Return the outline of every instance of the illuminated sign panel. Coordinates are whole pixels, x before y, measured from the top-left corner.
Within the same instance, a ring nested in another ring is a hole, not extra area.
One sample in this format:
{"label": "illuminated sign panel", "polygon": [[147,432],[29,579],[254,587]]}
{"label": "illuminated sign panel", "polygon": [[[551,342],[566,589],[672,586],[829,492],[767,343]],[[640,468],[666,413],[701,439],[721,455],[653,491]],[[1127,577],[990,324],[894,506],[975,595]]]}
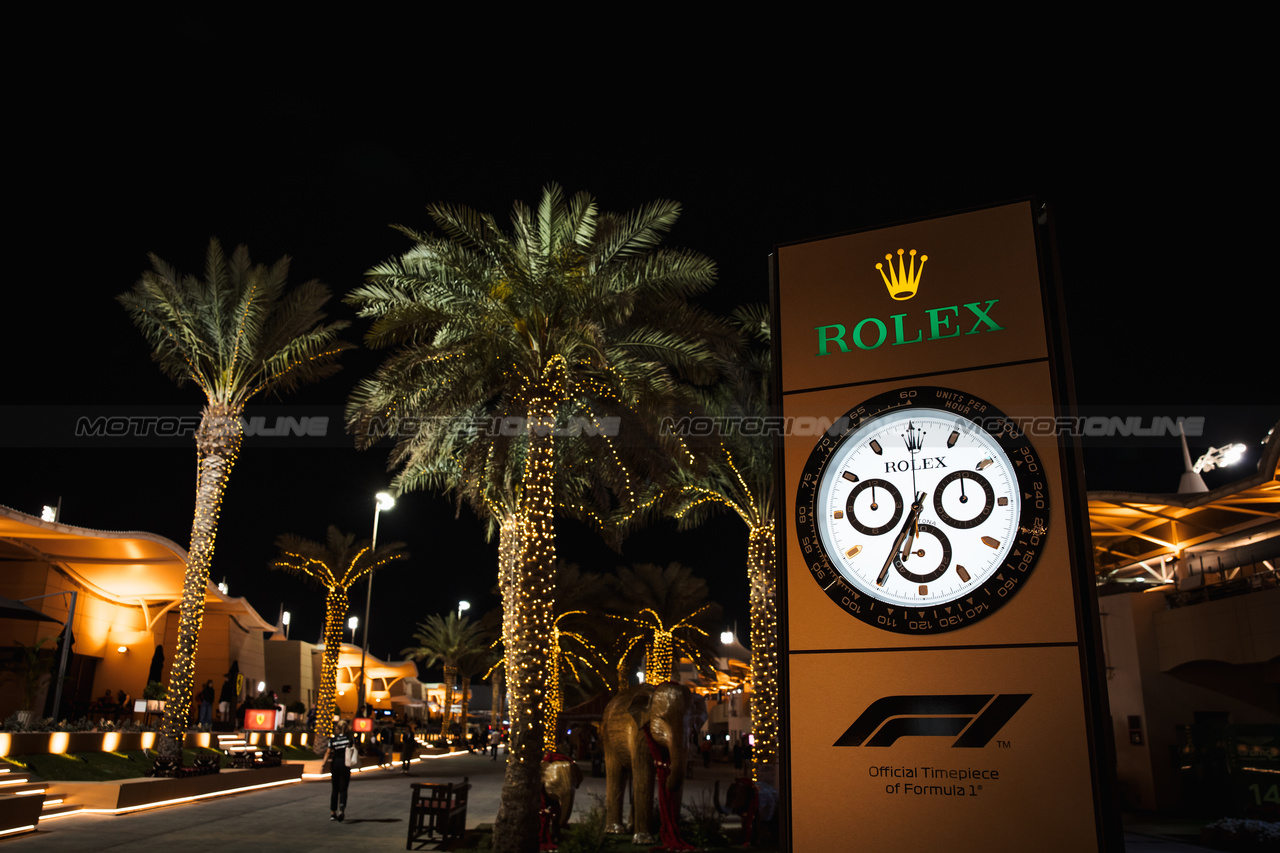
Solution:
{"label": "illuminated sign panel", "polygon": [[790,843],[795,851],[830,851],[833,840],[855,837],[868,849],[1098,850],[1102,846],[1088,723],[1091,689],[1083,662],[1091,652],[1075,606],[1083,573],[1073,570],[1062,452],[1054,437],[1027,436],[1017,427],[1022,417],[1059,411],[1031,205],[1027,202],[779,248],[775,258],[774,319],[783,416],[832,424],[824,434],[784,437],[782,498],[787,686],[784,771]]}
{"label": "illuminated sign panel", "polygon": [[277,709],[247,709],[245,713],[245,730],[270,731],[275,729]]}

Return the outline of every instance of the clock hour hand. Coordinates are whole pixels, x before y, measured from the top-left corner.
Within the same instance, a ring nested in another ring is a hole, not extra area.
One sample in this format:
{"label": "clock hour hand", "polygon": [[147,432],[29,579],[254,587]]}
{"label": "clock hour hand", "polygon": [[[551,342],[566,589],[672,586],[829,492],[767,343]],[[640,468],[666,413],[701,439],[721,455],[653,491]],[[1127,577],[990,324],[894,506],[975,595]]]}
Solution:
{"label": "clock hour hand", "polygon": [[912,545],[919,532],[919,518],[927,492],[918,493],[916,501],[912,505],[910,518],[908,520],[910,528],[905,541],[905,546],[902,553],[902,558],[904,562],[908,559],[912,549]]}
{"label": "clock hour hand", "polygon": [[883,586],[887,578],[889,570],[903,543],[914,530],[923,505],[925,493],[919,493],[911,508],[910,514],[891,546],[890,552],[876,580],[876,586]]}

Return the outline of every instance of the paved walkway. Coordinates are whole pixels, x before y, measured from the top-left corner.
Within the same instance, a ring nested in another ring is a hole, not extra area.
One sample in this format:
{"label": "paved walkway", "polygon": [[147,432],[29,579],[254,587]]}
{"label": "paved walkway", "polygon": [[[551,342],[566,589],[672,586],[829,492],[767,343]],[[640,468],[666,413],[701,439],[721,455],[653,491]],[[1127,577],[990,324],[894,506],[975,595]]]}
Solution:
{"label": "paved walkway", "polygon": [[[492,822],[497,812],[505,761],[465,754],[416,762],[408,779],[396,770],[363,772],[352,777],[345,823],[329,821],[329,783],[309,782],[118,816],[78,815],[41,822],[37,832],[0,841],[2,853],[44,853],[48,851],[149,851],[172,850],[188,853],[203,851],[305,851],[309,853],[404,850],[410,798],[409,783],[417,781],[459,781],[467,775],[473,784],[468,809],[468,827]],[[1157,825],[1131,825],[1125,836],[1127,853],[1204,853],[1205,848],[1143,833],[1160,829]],[[697,769],[695,778],[686,782],[685,803],[705,797],[710,804],[712,783],[718,778],[724,785],[736,775],[732,767],[716,766],[709,770]],[[587,777],[578,792],[575,811],[592,806],[592,795],[604,797],[604,779]]]}

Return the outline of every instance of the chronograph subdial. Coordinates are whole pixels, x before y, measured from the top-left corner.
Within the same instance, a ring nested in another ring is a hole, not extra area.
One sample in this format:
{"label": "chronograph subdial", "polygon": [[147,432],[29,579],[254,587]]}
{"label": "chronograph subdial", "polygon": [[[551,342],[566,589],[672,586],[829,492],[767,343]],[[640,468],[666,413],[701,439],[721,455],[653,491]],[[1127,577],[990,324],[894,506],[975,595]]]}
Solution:
{"label": "chronograph subdial", "polygon": [[927,523],[919,523],[918,531],[909,547],[913,549],[908,552],[896,554],[893,561],[894,568],[904,578],[912,583],[926,584],[942,577],[950,566],[952,557],[951,543],[943,531],[934,525]]}
{"label": "chronograph subdial", "polygon": [[996,501],[993,487],[984,476],[974,471],[961,469],[948,474],[939,481],[933,496],[933,508],[943,523],[957,529],[971,529],[983,523],[991,514]]}
{"label": "chronograph subdial", "polygon": [[904,506],[901,494],[894,485],[884,479],[869,479],[861,482],[851,490],[846,501],[846,517],[852,527],[864,535],[876,536],[886,533],[901,520]]}

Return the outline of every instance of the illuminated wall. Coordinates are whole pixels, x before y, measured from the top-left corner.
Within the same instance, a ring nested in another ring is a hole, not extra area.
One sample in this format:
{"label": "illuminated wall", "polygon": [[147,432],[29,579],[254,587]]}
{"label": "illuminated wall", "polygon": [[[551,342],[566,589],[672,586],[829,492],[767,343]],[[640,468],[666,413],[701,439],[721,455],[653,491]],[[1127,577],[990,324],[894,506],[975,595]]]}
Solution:
{"label": "illuminated wall", "polygon": [[[75,589],[79,592],[75,609],[73,653],[97,659],[90,696],[94,701],[106,691],[124,690],[135,699],[142,698],[157,638],[164,644],[166,659],[161,680],[166,680],[176,642],[178,617],[177,608],[158,616],[152,630],[148,630],[143,607],[111,600],[97,591],[68,577],[60,567],[31,557],[30,552],[10,542],[0,542],[0,594],[15,600]],[[253,626],[263,621],[242,598],[209,603],[203,624],[196,674],[196,687],[211,679],[218,691],[232,660],[238,660],[247,686],[265,678],[262,630]],[[12,646],[14,642],[29,644],[61,632],[61,624],[0,619],[0,646]],[[64,623],[68,615],[70,596],[59,595],[28,602],[30,606]],[[8,685],[0,693],[0,719],[21,707],[22,696]],[[163,608],[164,603],[147,604],[154,619]]]}

